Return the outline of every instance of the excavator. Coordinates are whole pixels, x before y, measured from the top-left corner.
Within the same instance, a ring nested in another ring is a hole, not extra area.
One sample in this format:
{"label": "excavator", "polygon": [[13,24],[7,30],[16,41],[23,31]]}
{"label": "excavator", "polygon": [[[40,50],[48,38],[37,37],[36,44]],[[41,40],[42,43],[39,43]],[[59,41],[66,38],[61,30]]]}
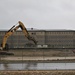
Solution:
{"label": "excavator", "polygon": [[7,42],[8,37],[9,37],[20,28],[21,28],[21,29],[24,34],[26,38],[27,36],[27,39],[33,41],[35,44],[36,46],[37,42],[34,37],[30,36],[26,28],[22,22],[20,20],[18,23],[19,25],[15,27],[15,25],[10,29],[6,32],[3,38],[2,43],[0,49],[0,55],[13,55],[13,54],[8,52],[7,49],[8,51],[8,46],[6,42]]}

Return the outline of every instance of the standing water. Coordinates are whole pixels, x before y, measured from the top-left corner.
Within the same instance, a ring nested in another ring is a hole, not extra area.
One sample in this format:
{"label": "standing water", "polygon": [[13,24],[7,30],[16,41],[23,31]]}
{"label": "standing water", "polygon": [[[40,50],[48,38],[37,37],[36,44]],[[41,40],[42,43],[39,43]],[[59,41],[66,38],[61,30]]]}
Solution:
{"label": "standing water", "polygon": [[0,70],[67,70],[70,69],[68,70],[75,69],[75,63],[12,63],[14,64],[10,63],[12,64],[0,64]]}

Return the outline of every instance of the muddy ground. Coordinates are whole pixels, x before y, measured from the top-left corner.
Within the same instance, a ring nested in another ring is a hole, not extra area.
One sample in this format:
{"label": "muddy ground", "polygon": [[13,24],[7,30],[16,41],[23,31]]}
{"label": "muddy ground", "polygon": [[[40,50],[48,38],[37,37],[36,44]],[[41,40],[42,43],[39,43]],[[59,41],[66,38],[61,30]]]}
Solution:
{"label": "muddy ground", "polygon": [[[22,60],[26,62],[26,61],[30,61],[30,60],[35,62],[36,61],[41,62],[39,61],[45,62],[43,61],[47,62],[45,61],[49,62],[47,61],[53,62],[57,62],[58,61],[59,62],[63,62],[63,61],[67,62],[65,61],[70,62],[75,62],[75,52],[74,54],[73,49],[45,49],[39,48],[41,49],[32,48],[28,48],[30,49],[10,49],[9,52],[15,54],[11,56],[8,55],[0,56],[0,62],[9,62],[12,61],[10,62],[15,61],[22,61]],[[71,60],[70,61],[70,59],[71,59]],[[4,60],[5,60],[6,61],[4,61]],[[55,61],[55,60],[56,60],[57,61]]]}
{"label": "muddy ground", "polygon": [[0,71],[0,75],[75,75],[75,70],[54,70],[52,71]]}
{"label": "muddy ground", "polygon": [[66,57],[71,56],[75,56],[75,54],[73,50],[75,49],[47,49],[43,48],[45,49],[40,48],[38,49],[34,48],[30,48],[28,49],[13,49],[9,50],[9,52],[14,53],[15,56],[23,56],[21,55],[26,56],[35,56],[33,57],[38,56],[44,56],[57,57],[55,56],[59,57],[68,56]]}

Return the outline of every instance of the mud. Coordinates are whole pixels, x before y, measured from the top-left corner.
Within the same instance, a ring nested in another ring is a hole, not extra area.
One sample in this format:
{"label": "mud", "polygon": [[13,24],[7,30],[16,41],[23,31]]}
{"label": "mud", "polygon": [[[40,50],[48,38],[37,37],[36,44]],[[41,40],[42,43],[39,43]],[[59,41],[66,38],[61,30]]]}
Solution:
{"label": "mud", "polygon": [[0,75],[75,75],[75,70],[54,70],[52,71],[0,71]]}

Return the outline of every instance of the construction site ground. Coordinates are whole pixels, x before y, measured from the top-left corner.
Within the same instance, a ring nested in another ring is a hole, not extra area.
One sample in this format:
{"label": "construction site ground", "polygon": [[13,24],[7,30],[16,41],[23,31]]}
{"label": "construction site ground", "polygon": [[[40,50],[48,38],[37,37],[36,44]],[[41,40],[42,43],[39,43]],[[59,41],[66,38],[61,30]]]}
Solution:
{"label": "construction site ground", "polygon": [[7,62],[7,63],[20,62],[71,62],[69,63],[74,62],[75,62],[75,57],[41,57],[43,56],[37,57],[24,57],[26,56],[22,57],[10,56],[11,57],[8,56],[6,57],[1,57],[0,60],[1,64],[3,61],[3,63]]}
{"label": "construction site ground", "polygon": [[33,48],[34,49],[31,48],[27,49],[29,48],[25,49],[10,49],[9,52],[15,54],[13,55],[0,55],[0,59],[1,61],[4,60],[9,62],[10,61],[23,61],[21,60],[26,61],[44,61],[42,62],[46,61],[44,62],[51,61],[49,62],[53,61],[51,62],[55,61],[53,62],[57,61],[60,62],[58,61],[63,61],[61,62],[66,61],[70,62],[75,61],[75,53],[72,51],[75,49],[39,49],[41,48],[37,49]]}
{"label": "construction site ground", "polygon": [[42,70],[40,71],[32,71],[34,70],[30,71],[26,70],[28,71],[0,71],[0,75],[75,75],[75,70],[51,70],[45,71],[47,70],[43,71]]}
{"label": "construction site ground", "polygon": [[[38,61],[39,62],[40,61],[47,62],[50,61],[48,62],[54,61],[55,62],[59,61],[57,62],[62,61],[63,63],[66,59],[67,62],[71,61],[69,62],[75,62],[75,55],[73,51],[73,49],[53,49],[55,50],[51,49],[21,49],[17,50],[19,49],[11,50],[13,49],[9,50],[9,52],[14,53],[14,56],[10,56],[6,55],[8,56],[3,55],[5,56],[0,56],[0,60],[5,62],[8,61],[9,62],[10,61],[14,62],[12,61],[23,61],[21,60],[26,61],[34,61],[34,62]],[[44,70],[46,71],[40,70],[35,70],[29,71],[31,70],[19,71],[21,70],[17,71],[19,70],[15,71],[0,71],[0,75],[75,75],[75,70]]]}
{"label": "construction site ground", "polygon": [[53,60],[57,61],[62,60],[62,61],[66,60],[71,62],[72,61],[70,60],[75,61],[75,52],[74,54],[73,49],[37,49],[33,48],[35,49],[30,48],[28,49],[13,49],[9,50],[9,52],[15,54],[13,55],[4,55],[2,56],[1,54],[0,58],[1,62],[2,60],[6,60],[9,61],[7,60],[12,61],[10,60],[15,61],[22,61],[20,60],[29,61],[44,61],[42,62],[46,61],[44,62],[49,61],[55,61]]}
{"label": "construction site ground", "polygon": [[13,55],[16,56],[34,56],[32,57],[39,56],[43,56],[56,57],[63,57],[63,56],[67,57],[71,56],[75,56],[74,49],[52,49],[38,48],[27,48],[25,49],[12,49],[8,51],[15,54]]}

